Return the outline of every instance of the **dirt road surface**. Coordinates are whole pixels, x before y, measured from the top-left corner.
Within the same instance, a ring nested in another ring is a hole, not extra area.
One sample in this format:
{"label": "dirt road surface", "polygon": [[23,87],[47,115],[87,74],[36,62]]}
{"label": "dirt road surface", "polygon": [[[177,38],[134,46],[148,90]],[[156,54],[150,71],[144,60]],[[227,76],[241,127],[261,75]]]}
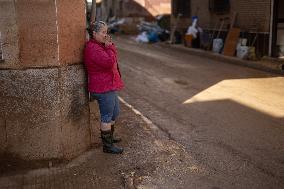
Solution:
{"label": "dirt road surface", "polygon": [[99,133],[99,117],[96,102],[90,102],[92,134],[94,145],[88,152],[69,162],[23,162],[11,157],[0,157],[0,188],[7,189],[96,189],[268,189],[284,189],[284,76],[275,75],[260,71],[190,55],[183,51],[163,45],[146,45],[136,44],[133,40],[118,37],[114,39],[118,46],[120,62],[120,67],[126,86],[120,93],[121,103],[121,114],[117,123],[117,134],[121,136],[123,140],[119,145],[124,147],[125,151],[122,155],[103,154]]}
{"label": "dirt road surface", "polygon": [[126,87],[120,94],[122,98],[137,109],[160,129],[166,133],[170,139],[184,146],[187,152],[209,173],[208,179],[220,183],[217,187],[224,188],[284,188],[284,77],[244,67],[216,61],[201,57],[189,55],[182,51],[169,47],[159,45],[137,44],[132,39],[116,37],[116,41],[120,54],[120,67]]}

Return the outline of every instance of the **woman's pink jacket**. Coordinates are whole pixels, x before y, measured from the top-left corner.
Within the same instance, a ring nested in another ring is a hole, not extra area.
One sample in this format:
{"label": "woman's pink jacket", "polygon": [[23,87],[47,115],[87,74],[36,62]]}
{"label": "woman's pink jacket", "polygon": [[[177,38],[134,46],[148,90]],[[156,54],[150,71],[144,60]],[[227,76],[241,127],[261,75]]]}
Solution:
{"label": "woman's pink jacket", "polygon": [[102,93],[106,93],[104,92],[119,90],[123,88],[123,83],[121,79],[120,74],[118,67],[117,56],[117,50],[113,44],[107,47],[102,43],[100,43],[93,39],[87,42],[85,47],[84,54],[84,63],[86,67],[88,74],[88,88],[89,92]]}

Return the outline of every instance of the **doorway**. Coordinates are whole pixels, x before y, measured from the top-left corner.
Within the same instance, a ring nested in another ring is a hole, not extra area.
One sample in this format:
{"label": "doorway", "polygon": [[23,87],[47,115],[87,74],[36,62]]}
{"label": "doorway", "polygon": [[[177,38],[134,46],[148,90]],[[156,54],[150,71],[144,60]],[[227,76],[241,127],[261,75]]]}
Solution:
{"label": "doorway", "polygon": [[271,52],[273,57],[284,58],[284,1],[282,0],[274,0],[273,9],[272,22],[272,39]]}

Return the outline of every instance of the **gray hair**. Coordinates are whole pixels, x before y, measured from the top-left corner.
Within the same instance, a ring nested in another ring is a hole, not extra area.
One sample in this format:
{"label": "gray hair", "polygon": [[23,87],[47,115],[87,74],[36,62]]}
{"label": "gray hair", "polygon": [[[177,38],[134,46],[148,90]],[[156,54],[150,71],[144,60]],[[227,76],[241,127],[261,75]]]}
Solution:
{"label": "gray hair", "polygon": [[98,21],[91,23],[89,29],[89,34],[92,39],[93,37],[93,32],[99,32],[103,26],[107,26],[107,24],[103,21]]}

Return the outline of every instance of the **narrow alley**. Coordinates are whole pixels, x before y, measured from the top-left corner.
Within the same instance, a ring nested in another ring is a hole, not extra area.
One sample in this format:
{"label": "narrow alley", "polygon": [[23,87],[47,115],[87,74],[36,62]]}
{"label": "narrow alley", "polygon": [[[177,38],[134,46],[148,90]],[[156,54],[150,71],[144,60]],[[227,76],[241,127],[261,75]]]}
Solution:
{"label": "narrow alley", "polygon": [[277,186],[283,185],[284,175],[284,145],[284,77],[240,66],[220,62],[200,57],[189,55],[173,48],[167,48],[156,45],[138,45],[127,39],[118,38],[117,43],[119,48],[121,60],[120,61],[123,77],[126,83],[126,89],[121,92],[121,97],[140,111],[172,139],[185,146],[187,151],[218,180],[238,185],[238,188],[282,188]]}
{"label": "narrow alley", "polygon": [[118,47],[120,59],[120,66],[126,86],[120,93],[122,111],[118,124],[118,134],[122,137],[125,150],[124,155],[114,156],[102,153],[98,127],[98,110],[95,102],[90,104],[91,114],[91,123],[93,130],[95,143],[89,151],[69,162],[58,165],[51,165],[38,169],[19,169],[17,164],[6,162],[4,173],[0,178],[0,188],[14,189],[19,188],[32,189],[53,188],[57,189],[66,188],[134,189],[139,188],[164,189],[183,188],[216,189],[242,188],[253,189],[268,188],[279,189],[284,187],[283,178],[283,161],[284,157],[283,148],[283,125],[284,109],[283,92],[284,77],[240,66],[219,62],[196,56],[189,55],[174,48],[158,45],[152,45],[138,44],[126,37],[115,37],[115,41]]}
{"label": "narrow alley", "polygon": [[227,0],[119,0],[20,1],[3,0],[0,4],[0,189],[284,189],[284,1],[278,0],[231,1]]}

